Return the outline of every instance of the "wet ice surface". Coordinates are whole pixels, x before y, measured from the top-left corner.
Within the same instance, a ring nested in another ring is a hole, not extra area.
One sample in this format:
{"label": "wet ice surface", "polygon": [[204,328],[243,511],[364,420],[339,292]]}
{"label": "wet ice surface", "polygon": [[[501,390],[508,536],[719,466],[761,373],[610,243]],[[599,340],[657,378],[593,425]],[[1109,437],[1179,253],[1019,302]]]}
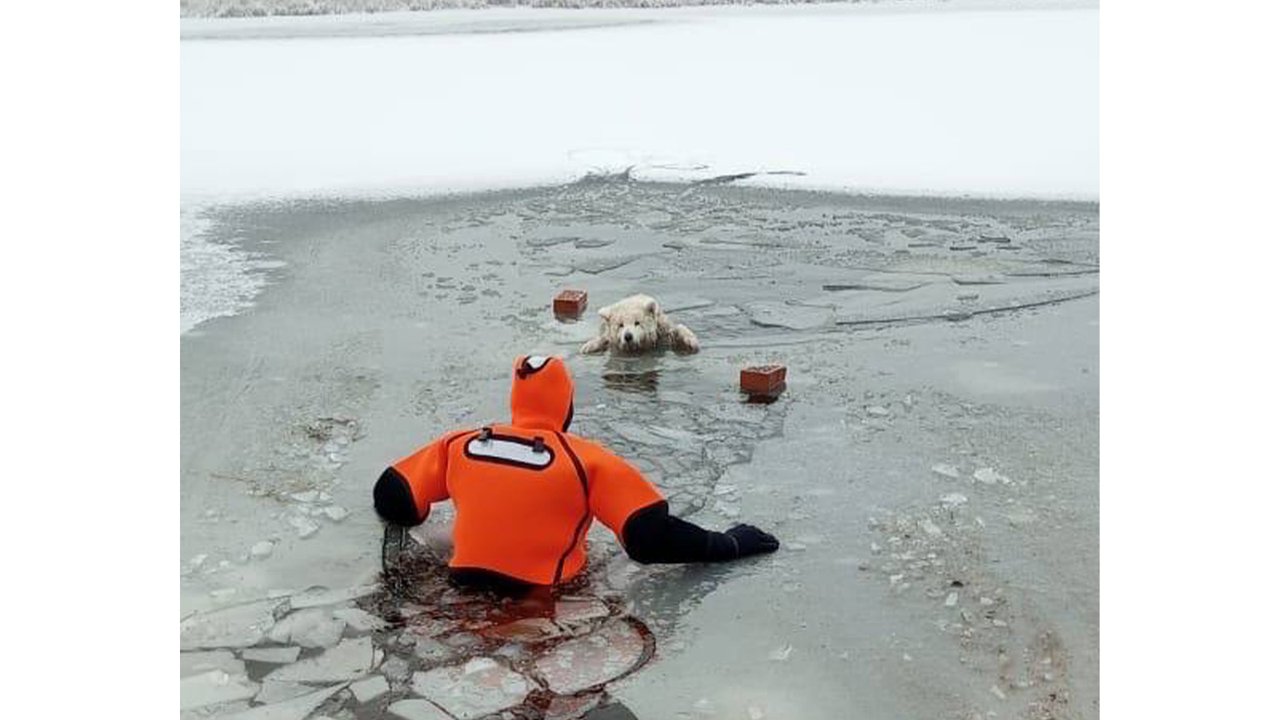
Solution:
{"label": "wet ice surface", "polygon": [[[280,204],[225,209],[209,233],[259,240],[286,265],[250,314],[214,321],[183,341],[183,713],[198,718],[278,707],[283,718],[335,686],[313,709],[329,717],[583,716],[613,694],[643,717],[834,717],[856,706],[867,717],[1087,717],[1096,715],[1096,376],[1097,209],[1092,205],[850,197],[701,186],[663,186],[601,178],[556,188],[438,200]],[[716,567],[642,567],[627,560],[607,530],[592,528],[586,574],[558,597],[522,604],[466,595],[445,586],[437,560],[447,555],[448,504],[413,534],[420,562],[390,583],[378,582],[380,528],[369,506],[369,488],[383,467],[445,430],[505,418],[510,357],[528,351],[567,354],[578,385],[574,431],[609,445],[662,487],[677,514],[716,529],[748,521],[777,532],[784,546],[776,556]],[[637,290],[651,294],[703,341],[702,353],[631,358],[576,356],[576,347],[595,332],[594,309]],[[736,391],[738,367],[776,361],[789,365],[788,390],[774,405],[746,404]],[[566,285],[589,290],[591,307],[581,323],[553,320],[549,298]],[[441,689],[469,682],[465,702]]]}

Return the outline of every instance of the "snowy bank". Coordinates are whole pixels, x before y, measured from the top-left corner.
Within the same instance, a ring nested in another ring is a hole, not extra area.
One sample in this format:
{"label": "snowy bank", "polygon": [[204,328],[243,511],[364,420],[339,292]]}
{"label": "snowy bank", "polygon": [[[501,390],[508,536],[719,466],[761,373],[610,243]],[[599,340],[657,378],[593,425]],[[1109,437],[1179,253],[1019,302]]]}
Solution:
{"label": "snowy bank", "polygon": [[1004,2],[929,4],[578,11],[516,9],[305,18],[182,21],[182,182],[184,203],[272,197],[454,191],[562,182],[593,172],[630,171],[638,179],[703,179],[736,173],[785,172],[746,180],[781,186],[877,192],[1097,198],[1098,189],[1098,11],[1093,4],[1059,3],[1017,8]]}

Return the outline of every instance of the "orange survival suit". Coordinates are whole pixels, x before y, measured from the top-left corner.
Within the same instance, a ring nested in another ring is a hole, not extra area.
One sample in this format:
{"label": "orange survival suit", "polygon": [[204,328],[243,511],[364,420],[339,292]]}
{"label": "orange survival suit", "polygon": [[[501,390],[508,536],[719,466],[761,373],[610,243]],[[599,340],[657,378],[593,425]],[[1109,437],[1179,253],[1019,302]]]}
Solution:
{"label": "orange survival suit", "polygon": [[534,585],[552,585],[575,576],[585,565],[585,536],[593,518],[600,520],[617,536],[630,556],[640,562],[720,561],[777,549],[777,539],[749,525],[739,525],[725,533],[711,532],[669,515],[664,497],[638,470],[600,445],[566,432],[573,415],[574,385],[564,361],[555,357],[523,356],[515,361],[511,398],[512,422],[450,433],[387,468],[374,486],[375,509],[386,521],[409,527],[426,520],[431,504],[452,498],[456,509],[451,570],[479,570]]}

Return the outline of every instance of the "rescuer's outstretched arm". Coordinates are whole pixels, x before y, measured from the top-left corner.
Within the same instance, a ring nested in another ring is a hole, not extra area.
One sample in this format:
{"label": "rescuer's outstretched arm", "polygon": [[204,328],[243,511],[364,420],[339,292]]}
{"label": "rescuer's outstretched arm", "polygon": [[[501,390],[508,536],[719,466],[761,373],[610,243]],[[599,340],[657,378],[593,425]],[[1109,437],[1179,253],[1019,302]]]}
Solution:
{"label": "rescuer's outstretched arm", "polygon": [[441,438],[387,468],[376,482],[373,491],[374,505],[378,515],[388,522],[403,526],[415,526],[421,524],[427,517],[431,503],[443,501],[449,497],[446,482],[447,450],[449,442],[467,431],[462,431]]}
{"label": "rescuer's outstretched arm", "polygon": [[629,557],[642,563],[719,562],[777,550],[778,542],[775,537],[750,525],[738,525],[725,532],[709,531],[694,524],[670,515],[667,503],[658,490],[633,466],[594,443],[581,441],[574,446],[582,449],[589,481],[589,504],[593,515],[611,529],[621,542]]}
{"label": "rescuer's outstretched arm", "polygon": [[751,525],[740,524],[724,532],[709,531],[697,525],[670,515],[666,501],[637,510],[625,523],[622,534],[624,548],[631,559],[641,563],[723,562],[757,554],[775,552],[780,545],[775,537]]}

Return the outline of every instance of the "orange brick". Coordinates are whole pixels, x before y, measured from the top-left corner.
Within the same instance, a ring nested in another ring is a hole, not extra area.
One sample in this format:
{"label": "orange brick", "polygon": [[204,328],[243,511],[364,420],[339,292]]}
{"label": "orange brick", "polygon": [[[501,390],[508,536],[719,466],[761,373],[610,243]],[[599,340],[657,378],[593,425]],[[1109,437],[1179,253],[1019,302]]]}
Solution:
{"label": "orange brick", "polygon": [[740,386],[742,391],[752,395],[768,395],[780,392],[785,388],[786,372],[786,367],[779,364],[762,365],[742,369],[740,373]]}
{"label": "orange brick", "polygon": [[554,299],[553,304],[554,314],[559,317],[578,318],[585,310],[588,302],[586,291],[580,290],[569,289],[561,291]]}

